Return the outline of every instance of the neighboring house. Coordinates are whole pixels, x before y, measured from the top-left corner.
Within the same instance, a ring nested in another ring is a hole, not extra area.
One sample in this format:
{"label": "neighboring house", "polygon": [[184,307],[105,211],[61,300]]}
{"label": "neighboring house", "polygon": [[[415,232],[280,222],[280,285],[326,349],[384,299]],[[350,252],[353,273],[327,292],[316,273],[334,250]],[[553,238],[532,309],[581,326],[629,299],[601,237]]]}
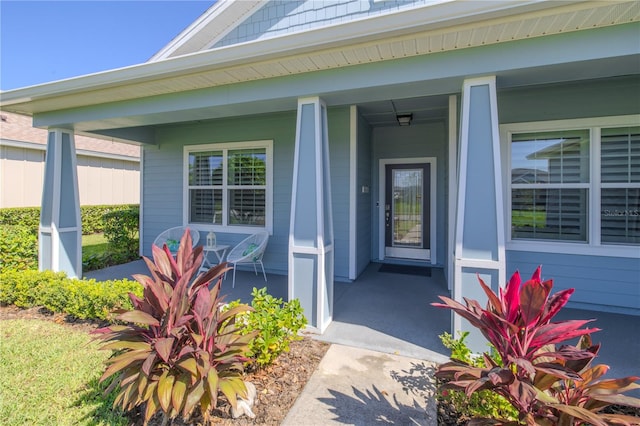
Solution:
{"label": "neighboring house", "polygon": [[[77,170],[79,186],[79,199],[81,205],[138,204],[140,191],[140,148],[134,145],[108,141],[84,136],[76,136],[77,162]],[[0,111],[0,208],[17,207],[40,207],[42,200],[42,195],[47,137],[47,130],[31,127],[32,117]]]}
{"label": "neighboring house", "polygon": [[[79,274],[77,229],[69,194],[73,138],[67,129],[142,145],[142,246],[146,255],[155,237],[166,228],[185,224],[204,233],[214,230],[220,242],[231,244],[260,228],[272,234],[264,261],[269,272],[289,275],[289,297],[299,297],[312,325],[322,331],[332,319],[333,280],[355,280],[370,262],[404,262],[442,267],[455,299],[482,297],[475,277],[478,272],[496,289],[517,268],[526,278],[542,263],[544,275],[556,279],[556,289],[576,287],[571,306],[640,315],[640,2],[542,1],[435,1],[220,1],[147,63],[0,94],[2,109],[32,115],[36,127],[49,129],[49,149],[63,160],[52,171],[44,206],[51,212],[52,232],[42,231],[44,266]],[[562,140],[572,140],[567,150],[562,149]]]}

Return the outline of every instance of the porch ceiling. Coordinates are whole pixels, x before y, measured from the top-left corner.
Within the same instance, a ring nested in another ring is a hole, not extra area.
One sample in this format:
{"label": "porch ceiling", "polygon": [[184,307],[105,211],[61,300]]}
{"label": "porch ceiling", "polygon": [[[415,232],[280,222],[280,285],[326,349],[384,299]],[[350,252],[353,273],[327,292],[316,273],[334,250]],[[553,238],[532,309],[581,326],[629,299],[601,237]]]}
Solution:
{"label": "porch ceiling", "polygon": [[438,95],[434,96],[406,98],[402,99],[395,99],[364,103],[357,105],[361,115],[370,125],[375,127],[386,126],[393,126],[398,125],[396,117],[399,114],[412,114],[412,124],[417,124],[441,120],[445,120],[448,115],[448,95]]}

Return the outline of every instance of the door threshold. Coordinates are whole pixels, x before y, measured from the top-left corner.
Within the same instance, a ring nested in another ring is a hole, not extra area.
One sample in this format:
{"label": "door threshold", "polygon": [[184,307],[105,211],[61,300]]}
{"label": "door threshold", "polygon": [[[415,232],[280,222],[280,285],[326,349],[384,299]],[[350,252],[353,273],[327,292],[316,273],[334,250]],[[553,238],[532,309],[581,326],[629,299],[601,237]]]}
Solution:
{"label": "door threshold", "polygon": [[431,267],[435,266],[433,265],[430,260],[417,260],[413,259],[393,258],[386,258],[377,261],[377,263],[384,264],[395,264],[400,265],[417,266],[421,266]]}

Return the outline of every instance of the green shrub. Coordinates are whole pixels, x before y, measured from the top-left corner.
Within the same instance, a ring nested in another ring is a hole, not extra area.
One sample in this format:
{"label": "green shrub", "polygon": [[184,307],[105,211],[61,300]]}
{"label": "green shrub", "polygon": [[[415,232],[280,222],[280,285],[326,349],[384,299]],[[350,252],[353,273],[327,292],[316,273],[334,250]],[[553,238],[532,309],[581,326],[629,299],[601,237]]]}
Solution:
{"label": "green shrub", "polygon": [[106,268],[111,266],[123,264],[138,258],[138,253],[113,252],[108,250],[107,251],[87,256],[83,255],[83,272],[87,272]]}
{"label": "green shrub", "polygon": [[33,233],[28,227],[20,225],[4,226],[0,226],[0,272],[6,270],[28,270],[37,269],[38,263],[38,252],[37,233]]}
{"label": "green shrub", "polygon": [[[484,390],[474,393],[468,398],[463,391],[452,390],[448,389],[439,392],[439,398],[451,405],[453,405],[462,418],[486,418],[518,420],[518,413],[505,398],[489,390]],[[457,339],[450,334],[446,332],[439,336],[444,346],[451,351],[450,358],[470,365],[476,367],[484,367],[485,363],[483,358],[477,354],[473,354],[464,341],[470,333],[467,331],[461,333]],[[501,364],[498,356],[492,353],[492,358],[496,363]]]}
{"label": "green shrub", "polygon": [[126,209],[112,211],[105,213],[103,217],[104,229],[104,235],[108,242],[109,250],[115,253],[124,253],[133,258],[137,257],[139,250],[138,243],[139,233],[139,207],[133,206]]}
{"label": "green shrub", "polygon": [[18,225],[26,227],[37,235],[40,218],[40,207],[25,207],[23,208],[6,208],[0,209],[0,223],[3,227],[7,225]]}
{"label": "green shrub", "polygon": [[[137,209],[139,205],[89,205],[80,207],[81,214],[82,230],[85,235],[102,232],[104,231],[103,215],[111,211]],[[6,208],[0,209],[0,225],[20,225],[25,226],[37,235],[40,218],[40,207],[24,207],[20,208]]]}
{"label": "green shrub", "polygon": [[[298,299],[295,299],[285,303],[282,299],[277,299],[268,294],[266,287],[259,290],[254,287],[252,293],[253,300],[251,305],[255,310],[241,314],[239,321],[244,321],[247,326],[242,333],[257,331],[258,335],[250,342],[248,354],[257,365],[261,367],[271,364],[283,351],[288,353],[291,341],[300,340],[299,331],[306,326],[307,321],[303,314],[303,310]],[[234,301],[228,304],[228,310],[239,305],[240,301]]]}
{"label": "green shrub", "polygon": [[88,319],[111,320],[111,312],[115,309],[131,309],[132,307],[128,294],[131,292],[139,296],[142,294],[142,286],[136,282],[128,280],[114,280],[99,282],[92,280],[79,280],[67,278],[64,273],[56,273],[49,271],[5,271],[0,274],[0,303],[13,305],[24,308],[38,306],[42,306],[53,312],[68,314],[81,319]]}

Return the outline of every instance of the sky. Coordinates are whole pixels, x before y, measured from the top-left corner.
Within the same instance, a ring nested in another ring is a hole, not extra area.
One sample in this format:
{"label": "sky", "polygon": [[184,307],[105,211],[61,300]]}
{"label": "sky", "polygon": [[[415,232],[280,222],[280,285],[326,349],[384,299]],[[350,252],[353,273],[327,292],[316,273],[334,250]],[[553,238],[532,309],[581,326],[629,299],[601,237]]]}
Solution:
{"label": "sky", "polygon": [[185,1],[154,1],[150,0],[122,1],[85,0],[81,1],[60,1],[0,0],[0,89],[4,91],[143,63],[160,50],[211,6],[215,0]]}

